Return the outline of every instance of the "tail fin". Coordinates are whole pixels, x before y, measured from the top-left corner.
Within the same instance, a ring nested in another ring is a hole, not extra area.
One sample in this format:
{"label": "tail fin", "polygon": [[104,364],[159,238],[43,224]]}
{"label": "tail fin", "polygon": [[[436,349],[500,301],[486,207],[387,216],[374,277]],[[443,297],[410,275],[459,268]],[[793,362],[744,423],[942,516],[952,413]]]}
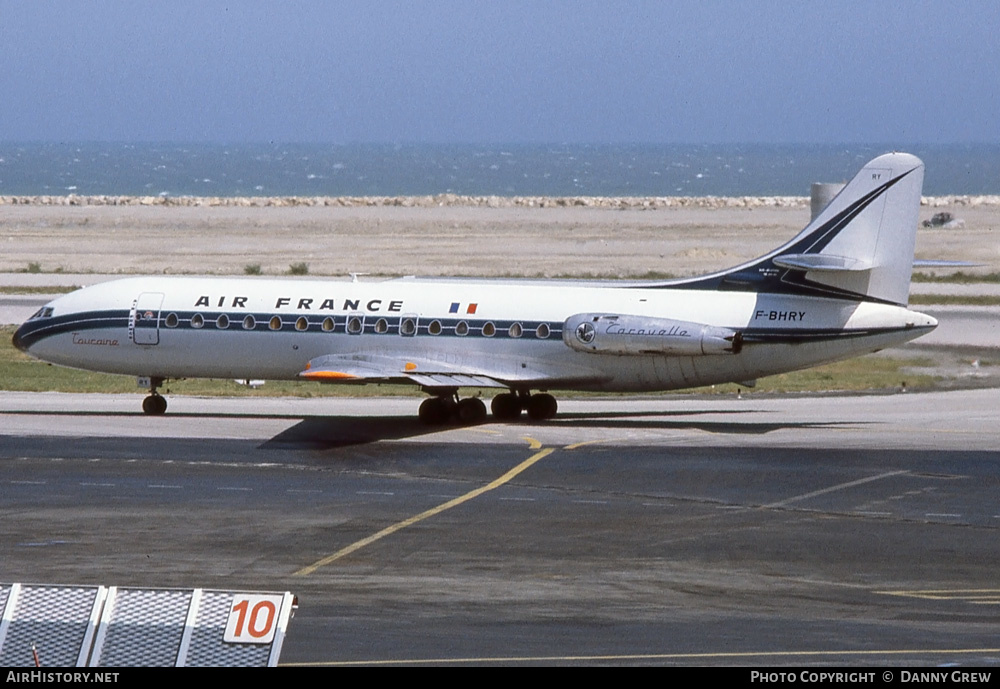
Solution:
{"label": "tail fin", "polygon": [[773,263],[778,267],[805,272],[804,280],[874,299],[903,305],[907,304],[914,254],[914,249],[924,171],[924,164],[917,157],[904,153],[890,153],[870,161],[799,236],[772,256]]}
{"label": "tail fin", "polygon": [[870,161],[801,233],[785,245],[760,258],[727,271],[691,281],[705,288],[714,285],[717,289],[840,297],[907,305],[924,171],[922,160],[906,153],[889,153]]}

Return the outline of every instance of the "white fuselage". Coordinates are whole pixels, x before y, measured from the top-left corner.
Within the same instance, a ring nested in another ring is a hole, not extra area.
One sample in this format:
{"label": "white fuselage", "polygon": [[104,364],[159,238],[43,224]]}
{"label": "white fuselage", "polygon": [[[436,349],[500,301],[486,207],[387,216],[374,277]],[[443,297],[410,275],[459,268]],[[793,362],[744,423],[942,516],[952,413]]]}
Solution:
{"label": "white fuselage", "polygon": [[[752,379],[873,351],[919,337],[937,324],[932,318],[892,304],[765,293],[543,281],[434,280],[408,278],[368,282],[223,278],[175,278],[143,277],[103,283],[57,298],[17,332],[24,349],[46,361],[90,370],[164,378],[183,377],[297,379],[313,359],[326,356],[416,358],[503,381],[514,389],[523,378],[525,387],[617,391],[665,390]],[[667,319],[739,332],[746,342],[737,352],[705,354],[579,352],[564,341],[563,323],[576,314],[612,314]],[[527,382],[538,378],[552,381],[546,385]]]}

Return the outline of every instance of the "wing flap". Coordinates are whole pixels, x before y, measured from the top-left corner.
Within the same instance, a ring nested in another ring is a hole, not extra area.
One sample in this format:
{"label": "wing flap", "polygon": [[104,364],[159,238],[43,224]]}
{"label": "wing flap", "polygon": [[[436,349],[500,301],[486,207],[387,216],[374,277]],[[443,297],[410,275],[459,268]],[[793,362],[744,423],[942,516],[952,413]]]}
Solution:
{"label": "wing flap", "polygon": [[437,387],[486,387],[507,388],[508,384],[489,377],[457,374],[415,374],[407,377],[413,382],[424,387],[432,388]]}
{"label": "wing flap", "polygon": [[323,383],[358,383],[381,382],[411,383],[425,387],[491,387],[506,388],[530,385],[586,384],[604,381],[607,377],[591,369],[544,361],[506,361],[501,357],[493,357],[487,361],[441,362],[430,358],[358,354],[348,355],[327,355],[312,359],[298,377]]}

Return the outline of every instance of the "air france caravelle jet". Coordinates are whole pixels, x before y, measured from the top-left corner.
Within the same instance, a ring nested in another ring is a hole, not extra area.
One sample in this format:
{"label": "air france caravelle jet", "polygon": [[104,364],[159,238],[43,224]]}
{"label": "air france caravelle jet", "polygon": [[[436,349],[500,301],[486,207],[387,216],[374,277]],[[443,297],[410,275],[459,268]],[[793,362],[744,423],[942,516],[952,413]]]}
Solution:
{"label": "air france caravelle jet", "polygon": [[477,397],[458,398],[459,387],[504,388],[491,402],[492,414],[499,420],[514,420],[524,411],[534,420],[554,417],[558,402],[547,390],[612,391],[659,391],[754,379],[867,353],[918,338],[938,325],[933,318],[907,309],[924,167],[918,157],[894,152],[872,160],[796,238],[756,260],[704,277],[677,280],[599,282],[404,278],[368,283],[353,282],[143,277],[106,282],[65,295],[43,307],[17,330],[13,344],[37,358],[63,366],[147,378],[150,392],[142,404],[146,414],[162,414],[168,405],[157,389],[167,379],[198,377],[240,379],[298,379],[328,383],[411,383],[432,395],[420,405],[419,417],[427,423],[478,422],[486,419],[486,405]]}

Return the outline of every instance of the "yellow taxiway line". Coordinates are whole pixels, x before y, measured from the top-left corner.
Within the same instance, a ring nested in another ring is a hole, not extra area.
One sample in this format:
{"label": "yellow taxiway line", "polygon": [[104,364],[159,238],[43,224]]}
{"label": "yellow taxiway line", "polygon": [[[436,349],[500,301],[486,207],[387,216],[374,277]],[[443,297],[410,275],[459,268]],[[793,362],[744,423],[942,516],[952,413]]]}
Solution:
{"label": "yellow taxiway line", "polygon": [[525,437],[531,449],[539,450],[534,454],[493,481],[454,499],[409,518],[391,525],[367,537],[353,543],[295,572],[292,576],[308,576],[317,570],[401,530],[460,505],[505,484],[553,452],[557,448],[542,448],[540,442],[533,438]]}

